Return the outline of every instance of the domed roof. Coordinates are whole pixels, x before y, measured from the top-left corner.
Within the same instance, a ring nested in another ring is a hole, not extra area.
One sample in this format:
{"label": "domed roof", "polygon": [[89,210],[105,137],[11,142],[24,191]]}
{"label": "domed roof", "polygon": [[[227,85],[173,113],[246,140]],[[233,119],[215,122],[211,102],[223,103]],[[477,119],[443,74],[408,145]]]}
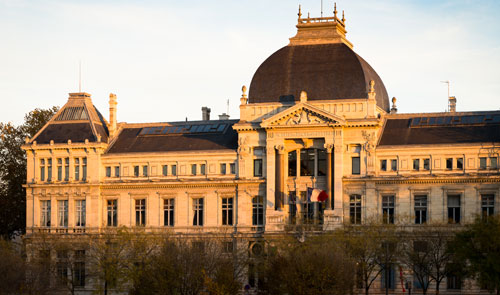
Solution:
{"label": "domed roof", "polygon": [[298,34],[290,40],[290,44],[278,50],[263,62],[253,76],[249,91],[248,103],[299,101],[300,91],[306,91],[309,100],[367,99],[371,79],[375,82],[376,101],[378,106],[388,112],[390,108],[387,92],[381,79],[371,66],[351,49],[351,43],[345,39],[344,22],[335,17],[333,21],[315,23],[311,21],[316,19],[301,19],[299,14]]}

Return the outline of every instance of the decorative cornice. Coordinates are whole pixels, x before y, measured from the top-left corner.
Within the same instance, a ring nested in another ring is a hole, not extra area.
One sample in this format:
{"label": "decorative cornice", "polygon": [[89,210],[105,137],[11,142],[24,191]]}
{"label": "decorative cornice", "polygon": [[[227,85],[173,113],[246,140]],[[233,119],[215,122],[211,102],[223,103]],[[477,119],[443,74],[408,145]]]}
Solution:
{"label": "decorative cornice", "polygon": [[399,179],[395,178],[386,179],[376,178],[368,178],[348,179],[344,178],[342,183],[347,184],[351,183],[356,184],[369,182],[373,182],[377,185],[400,184],[456,184],[479,183],[500,183],[500,177],[490,178],[481,177],[479,178],[464,177],[462,178],[440,178],[436,179],[426,178],[419,179],[421,178],[403,178]]}

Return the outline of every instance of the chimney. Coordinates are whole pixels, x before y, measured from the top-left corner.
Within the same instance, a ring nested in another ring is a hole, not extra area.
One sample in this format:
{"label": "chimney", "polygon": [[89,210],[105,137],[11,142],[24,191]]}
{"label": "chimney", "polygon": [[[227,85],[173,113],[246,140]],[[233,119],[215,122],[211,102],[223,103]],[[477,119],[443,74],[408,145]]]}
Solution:
{"label": "chimney", "polygon": [[228,114],[224,113],[220,115],[219,116],[219,120],[229,120],[229,116],[230,117]]}
{"label": "chimney", "polygon": [[109,128],[108,126],[109,133],[109,137],[112,138],[114,137],[116,130],[117,121],[116,118],[117,106],[117,102],[116,95],[112,93],[110,93],[109,98]]}
{"label": "chimney", "polygon": [[207,107],[202,107],[202,119],[203,121],[207,121],[210,120],[210,115],[211,109]]}
{"label": "chimney", "polygon": [[448,111],[451,112],[456,112],[456,104],[457,100],[455,96],[450,96],[449,98],[448,107]]}

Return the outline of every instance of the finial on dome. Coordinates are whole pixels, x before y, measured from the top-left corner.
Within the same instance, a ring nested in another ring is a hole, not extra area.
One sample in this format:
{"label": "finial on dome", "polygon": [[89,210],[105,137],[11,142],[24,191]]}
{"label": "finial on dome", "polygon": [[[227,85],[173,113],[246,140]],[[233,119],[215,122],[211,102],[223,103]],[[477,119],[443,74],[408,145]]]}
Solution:
{"label": "finial on dome", "polygon": [[247,88],[244,84],[242,87],[242,95],[240,99],[241,106],[242,105],[243,105],[247,103],[247,96],[246,91],[247,93]]}
{"label": "finial on dome", "polygon": [[398,113],[397,112],[396,99],[394,96],[392,99],[392,106],[390,112],[392,114]]}
{"label": "finial on dome", "polygon": [[374,93],[375,91],[374,84],[375,86],[375,82],[376,81],[372,80],[370,82],[370,93]]}
{"label": "finial on dome", "polygon": [[344,10],[342,12],[342,22],[345,23],[345,19]]}
{"label": "finial on dome", "polygon": [[305,91],[301,91],[300,96],[300,102],[303,103],[303,102],[307,102],[308,97],[307,96],[307,92]]}
{"label": "finial on dome", "polygon": [[336,19],[337,15],[337,11],[336,2],[334,2],[334,16]]}
{"label": "finial on dome", "polygon": [[298,16],[298,21],[300,22],[302,14],[301,11],[301,6],[299,3]]}

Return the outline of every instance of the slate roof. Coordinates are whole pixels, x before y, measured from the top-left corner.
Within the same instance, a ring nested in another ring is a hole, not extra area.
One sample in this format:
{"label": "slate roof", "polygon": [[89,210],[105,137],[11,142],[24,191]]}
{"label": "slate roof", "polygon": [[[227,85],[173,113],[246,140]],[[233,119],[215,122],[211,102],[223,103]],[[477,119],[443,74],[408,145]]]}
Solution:
{"label": "slate roof", "polygon": [[249,91],[249,103],[299,101],[301,91],[306,91],[308,95],[308,100],[359,99],[368,97],[369,84],[371,80],[375,81],[376,100],[378,106],[388,112],[390,107],[388,95],[383,82],[373,68],[350,48],[342,43],[329,44],[286,46],[278,50],[263,62],[253,76]]}
{"label": "slate roof", "polygon": [[384,146],[400,145],[439,144],[474,143],[483,143],[500,142],[500,112],[470,112],[468,113],[437,113],[401,115],[394,115],[388,116],[378,146]]}
{"label": "slate roof", "polygon": [[[126,153],[162,152],[183,151],[220,150],[236,150],[238,146],[238,136],[236,131],[231,127],[239,120],[212,120],[208,121],[173,122],[169,123],[148,124],[144,126],[125,125],[107,152],[109,154]],[[211,130],[210,126],[215,126]]]}

